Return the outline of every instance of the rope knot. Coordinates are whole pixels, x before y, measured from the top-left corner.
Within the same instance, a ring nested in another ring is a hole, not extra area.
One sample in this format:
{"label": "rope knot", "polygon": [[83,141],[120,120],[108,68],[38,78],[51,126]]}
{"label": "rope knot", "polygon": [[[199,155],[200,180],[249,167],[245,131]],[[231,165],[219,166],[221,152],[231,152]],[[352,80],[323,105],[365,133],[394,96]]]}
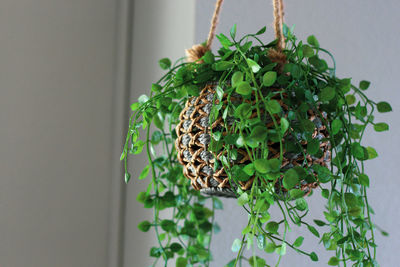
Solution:
{"label": "rope knot", "polygon": [[198,45],[193,45],[192,48],[188,49],[185,50],[186,54],[187,61],[190,62],[196,62],[201,63],[204,61],[197,61],[200,60],[202,58],[209,49],[205,46],[202,44],[196,44]]}
{"label": "rope knot", "polygon": [[271,60],[273,62],[278,64],[278,69],[281,73],[283,70],[283,68],[286,63],[286,56],[281,50],[273,48],[270,48],[268,52],[268,56]]}

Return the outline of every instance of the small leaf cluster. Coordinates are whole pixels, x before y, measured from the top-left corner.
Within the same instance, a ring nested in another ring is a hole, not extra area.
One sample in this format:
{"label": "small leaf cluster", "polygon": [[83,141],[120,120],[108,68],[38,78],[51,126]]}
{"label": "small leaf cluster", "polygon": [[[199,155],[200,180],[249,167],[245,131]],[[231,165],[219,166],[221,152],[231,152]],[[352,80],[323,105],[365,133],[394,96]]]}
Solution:
{"label": "small leaf cluster", "polygon": [[[197,62],[188,64],[179,59],[174,65],[166,58],[159,60],[160,67],[168,72],[152,85],[150,96],[141,96],[138,102],[131,104],[132,114],[126,141],[121,157],[125,164],[125,179],[127,183],[130,178],[127,159],[128,154],[139,154],[146,150],[148,162],[138,178],[142,179],[151,176],[147,191],[140,193],[137,199],[147,208],[154,208],[154,220],[141,222],[138,228],[145,232],[154,227],[157,236],[158,244],[150,250],[150,256],[155,257],[155,262],[162,258],[165,264],[175,257],[177,266],[208,266],[212,256],[209,250],[213,232],[219,232],[219,227],[214,220],[214,211],[223,207],[218,198],[204,196],[190,187],[190,181],[183,176],[182,168],[176,158],[177,152],[173,144],[176,137],[175,128],[179,121],[179,115],[188,100],[198,95],[206,83],[216,83],[213,106],[209,115],[210,125],[218,118],[222,118],[226,127],[222,131],[210,129],[212,138],[209,150],[219,157],[215,164],[215,168],[222,166],[228,175],[231,186],[237,189],[237,202],[248,214],[248,223],[242,232],[242,236],[233,241],[232,250],[237,255],[226,266],[237,266],[244,260],[251,266],[278,266],[287,249],[292,249],[318,262],[318,253],[301,249],[304,237],[288,238],[289,233],[293,227],[302,227],[320,239],[325,249],[333,253],[327,265],[377,266],[374,230],[378,228],[372,222],[373,210],[368,202],[367,189],[370,185],[370,180],[364,169],[365,162],[378,156],[374,148],[361,141],[369,124],[377,132],[388,131],[388,123],[375,121],[374,112],[389,112],[393,109],[388,102],[374,102],[365,95],[371,84],[367,81],[361,81],[356,87],[350,78],[339,78],[335,76],[336,64],[332,55],[320,45],[315,36],[308,36],[306,44],[298,40],[291,29],[284,27],[286,46],[283,52],[286,58],[284,63],[273,59],[269,54],[276,46],[277,40],[264,45],[259,36],[266,31],[265,27],[256,33],[236,39],[236,25],[230,30],[230,38],[221,33],[217,37],[222,46],[214,55],[210,50]],[[308,220],[308,195],[302,187],[305,183],[319,186],[314,191],[319,192],[326,201],[326,209],[319,219]],[[304,159],[302,164],[284,168],[285,153],[297,154]],[[269,262],[270,258],[256,256],[256,250],[279,254],[278,263]],[[306,159],[318,159],[326,157],[332,159],[329,165],[311,164]],[[269,208],[276,205],[282,212],[282,218],[271,218]],[[245,151],[250,159],[243,164],[232,164],[239,158],[241,151]],[[323,127],[329,134],[321,137],[315,134],[316,127]],[[172,217],[163,220],[159,212],[169,208]],[[250,190],[242,190],[240,184],[252,180]],[[329,144],[329,156],[324,155],[323,144]],[[250,256],[246,256],[245,250],[253,250]],[[279,153],[272,153],[271,144],[275,144],[274,149]],[[329,65],[325,58],[330,59],[333,66]]]}

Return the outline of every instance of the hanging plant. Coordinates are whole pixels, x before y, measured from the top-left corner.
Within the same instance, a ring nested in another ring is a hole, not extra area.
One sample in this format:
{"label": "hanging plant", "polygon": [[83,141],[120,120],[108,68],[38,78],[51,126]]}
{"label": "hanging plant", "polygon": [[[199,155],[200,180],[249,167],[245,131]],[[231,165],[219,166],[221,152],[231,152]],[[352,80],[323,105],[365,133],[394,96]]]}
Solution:
{"label": "hanging plant", "polygon": [[[373,209],[368,204],[367,192],[370,182],[364,170],[364,162],[377,157],[375,149],[361,142],[367,126],[371,124],[376,132],[386,131],[389,127],[386,123],[374,121],[373,111],[388,112],[392,110],[387,102],[374,102],[365,95],[370,83],[362,80],[356,87],[349,78],[337,78],[335,62],[330,53],[321,47],[314,35],[309,36],[306,44],[298,40],[293,33],[283,22],[281,1],[274,1],[276,40],[266,44],[258,38],[266,31],[265,27],[256,33],[237,38],[236,25],[232,27],[229,38],[223,34],[216,36],[222,46],[215,55],[210,49],[222,1],[218,0],[208,42],[188,50],[189,63],[179,59],[173,66],[167,57],[159,61],[160,67],[168,72],[151,86],[150,96],[143,95],[131,107],[133,114],[129,121],[129,130],[121,158],[125,163],[125,181],[131,179],[127,166],[127,155],[147,152],[148,162],[138,178],[143,179],[152,174],[147,190],[136,197],[145,207],[154,209],[154,220],[140,222],[139,229],[145,232],[154,227],[158,244],[149,251],[155,262],[162,258],[166,267],[169,260],[176,259],[176,266],[207,266],[211,260],[210,246],[212,235],[221,229],[214,220],[215,210],[222,209],[221,197],[234,197],[249,215],[248,224],[243,230],[242,237],[234,240],[232,250],[238,254],[227,266],[235,266],[242,261],[247,261],[252,266],[278,266],[288,247],[318,262],[317,253],[302,248],[303,236],[287,239],[293,225],[306,228],[321,241],[326,249],[333,252],[327,265],[377,266],[374,230],[378,228],[372,222]],[[309,220],[307,200],[314,193],[321,194],[326,200],[326,209],[319,219]],[[247,258],[244,253],[246,247],[280,255],[276,265],[255,253]],[[271,218],[269,208],[275,205],[282,211],[282,218]],[[160,210],[171,209],[169,218],[161,217]],[[326,57],[331,59],[333,67],[326,62]],[[143,129],[145,137],[139,138]]]}

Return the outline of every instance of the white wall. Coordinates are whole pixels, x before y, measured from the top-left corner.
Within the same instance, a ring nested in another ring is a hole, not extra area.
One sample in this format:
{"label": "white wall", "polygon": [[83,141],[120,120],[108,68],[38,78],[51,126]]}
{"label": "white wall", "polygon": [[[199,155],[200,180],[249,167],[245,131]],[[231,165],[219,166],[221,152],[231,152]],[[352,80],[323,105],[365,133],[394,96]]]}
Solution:
{"label": "white wall", "polygon": [[[133,39],[131,89],[131,102],[136,101],[139,96],[144,93],[148,94],[152,83],[158,79],[162,73],[161,69],[158,66],[158,60],[164,57],[168,57],[173,61],[184,56],[184,49],[192,47],[194,38],[195,2],[186,0],[138,0],[134,1],[133,26]],[[151,220],[152,216],[152,209],[148,210],[144,210],[142,205],[136,201],[136,197],[139,192],[145,190],[149,180],[138,181],[136,178],[140,173],[145,165],[145,155],[133,157],[129,163],[132,176],[130,183],[127,186],[125,224],[124,239],[124,266],[128,267],[137,266],[148,266],[152,264],[153,260],[149,255],[150,248],[155,245],[155,241],[149,233],[142,233],[137,228],[138,223],[144,220]]]}
{"label": "white wall", "polygon": [[0,5],[0,266],[5,267],[92,267],[107,266],[108,251],[109,213],[112,155],[111,151],[112,106],[114,83],[117,1],[99,0],[18,0],[1,0]]}
{"label": "white wall", "polygon": [[[342,0],[330,1],[312,0],[292,1],[286,0],[285,4],[286,22],[289,26],[296,24],[295,33],[304,41],[308,35],[315,34],[322,46],[332,52],[337,62],[337,76],[353,77],[353,82],[357,83],[363,79],[369,80],[372,84],[367,94],[376,101],[388,100],[391,104],[395,112],[376,115],[377,121],[387,121],[390,125],[390,132],[376,133],[370,128],[363,143],[375,147],[380,156],[375,160],[367,162],[367,169],[371,182],[371,187],[369,191],[370,203],[375,210],[374,222],[390,232],[391,236],[386,238],[377,233],[378,253],[378,260],[382,266],[398,266],[397,251],[400,246],[400,233],[398,229],[400,198],[398,192],[400,185],[396,169],[399,165],[400,129],[400,92],[398,84],[400,54],[397,51],[400,46],[399,21],[400,1],[396,0],[375,1],[371,0],[356,0],[350,1]],[[236,0],[224,1],[218,32],[228,33],[233,24],[237,22],[238,34],[254,33],[263,26],[269,26],[266,40],[273,38],[272,17],[272,1],[260,0],[246,1]],[[213,238],[213,252],[217,260],[211,266],[223,266],[235,255],[229,250],[233,240],[240,235],[241,230],[245,225],[247,218],[243,210],[237,207],[234,201],[226,200],[224,210],[216,215],[217,220],[221,223],[235,219],[235,223],[226,225],[220,233]],[[324,266],[331,255],[325,252],[316,239],[309,234],[305,233],[306,239],[304,247],[310,251],[315,250],[320,257],[320,262],[314,263],[307,258],[291,252],[284,258],[282,266]],[[196,39],[198,43],[205,40],[209,27],[209,19],[214,9],[214,1],[196,1]],[[313,211],[312,218],[322,218],[323,200],[314,193],[310,206]],[[299,235],[299,230],[295,228],[292,236]],[[276,262],[272,258],[269,263]],[[275,216],[280,214],[276,211]]]}

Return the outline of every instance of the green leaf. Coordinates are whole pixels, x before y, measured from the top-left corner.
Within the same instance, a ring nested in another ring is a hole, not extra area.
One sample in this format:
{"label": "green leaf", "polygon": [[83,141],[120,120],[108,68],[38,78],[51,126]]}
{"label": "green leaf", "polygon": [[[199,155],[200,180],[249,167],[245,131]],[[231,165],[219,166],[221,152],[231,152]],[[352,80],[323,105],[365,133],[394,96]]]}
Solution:
{"label": "green leaf", "polygon": [[373,159],[377,157],[378,157],[378,153],[376,151],[373,147],[367,147],[368,160],[369,159]]}
{"label": "green leaf", "polygon": [[161,227],[164,231],[168,232],[172,232],[170,231],[174,230],[175,226],[175,222],[171,220],[162,220],[161,223]]}
{"label": "green leaf", "polygon": [[223,208],[223,204],[221,200],[215,197],[213,199],[213,206],[215,209],[219,209],[222,210]]}
{"label": "green leaf", "polygon": [[232,38],[233,40],[235,38],[237,30],[237,26],[235,23],[230,30],[230,35]]}
{"label": "green leaf", "polygon": [[307,39],[307,43],[315,47],[319,47],[319,43],[317,39],[314,35],[310,35]]}
{"label": "green leaf", "polygon": [[284,134],[288,129],[290,125],[288,120],[285,118],[281,118],[280,125],[281,123],[281,133]]}
{"label": "green leaf", "polygon": [[338,258],[336,257],[331,257],[328,262],[328,265],[332,266],[336,266],[339,265],[340,262]]}
{"label": "green leaf", "polygon": [[361,147],[360,143],[356,142],[351,145],[351,149],[353,156],[355,156],[357,159],[362,160],[364,159],[364,150],[362,146]]}
{"label": "green leaf", "polygon": [[327,200],[329,198],[330,192],[328,189],[322,189],[321,193],[322,197],[326,198]]}
{"label": "green leaf", "polygon": [[279,224],[276,222],[272,221],[267,223],[265,228],[266,230],[267,231],[271,233],[278,234]]}
{"label": "green leaf", "polygon": [[144,179],[148,176],[150,168],[150,165],[147,165],[142,171],[138,178],[139,180],[143,180]]}
{"label": "green leaf", "polygon": [[318,237],[319,239],[320,235],[316,229],[316,228],[310,225],[307,225],[308,230],[317,237]]}
{"label": "green leaf", "polygon": [[360,184],[364,186],[369,187],[370,183],[369,178],[366,174],[360,174],[359,176]]}
{"label": "green leaf", "polygon": [[319,150],[320,146],[319,140],[317,139],[313,139],[307,143],[307,153],[313,155],[317,154]]}
{"label": "green leaf", "polygon": [[228,37],[221,33],[222,34],[217,35],[217,37],[219,40],[221,44],[224,48],[229,49],[229,47],[233,45],[233,44],[229,39]]}
{"label": "green leaf", "polygon": [[145,232],[149,231],[150,227],[151,227],[151,223],[148,221],[142,221],[142,222],[138,224],[138,229],[143,232]]}
{"label": "green leaf", "polygon": [[243,168],[243,170],[246,174],[250,176],[254,175],[255,171],[254,164],[252,163],[248,164]]}
{"label": "green leaf", "polygon": [[249,95],[252,91],[252,89],[249,83],[245,81],[243,81],[238,84],[237,83],[236,91],[238,94],[245,95]]}
{"label": "green leaf", "polygon": [[179,251],[183,248],[182,245],[181,245],[178,243],[175,242],[170,245],[170,249],[174,252],[178,252]]}
{"label": "green leaf", "polygon": [[231,79],[232,87],[235,88],[239,83],[243,81],[243,73],[239,71],[238,71],[233,74]]}
{"label": "green leaf", "polygon": [[336,119],[332,122],[331,126],[332,130],[332,134],[335,135],[340,132],[341,128],[342,130],[343,125],[342,121],[338,119]]}
{"label": "green leaf", "polygon": [[367,90],[369,88],[370,84],[370,82],[368,81],[363,80],[361,81],[360,82],[359,86],[361,90]]}
{"label": "green leaf", "polygon": [[267,243],[265,246],[264,252],[265,251],[267,253],[273,253],[275,251],[276,247],[274,243]]}
{"label": "green leaf", "polygon": [[227,61],[219,61],[214,64],[214,67],[216,71],[224,71],[229,69],[233,67],[234,65],[234,63]]}
{"label": "green leaf", "polygon": [[383,101],[378,103],[377,102],[377,106],[378,112],[379,112],[383,113],[392,111],[392,107],[391,106],[388,102]]}
{"label": "green leaf", "polygon": [[233,243],[231,248],[232,252],[238,252],[240,250],[241,246],[241,240],[236,238]]}
{"label": "green leaf", "polygon": [[280,170],[281,164],[281,160],[277,158],[272,159],[268,160],[268,164],[271,171],[278,172]]}
{"label": "green leaf", "polygon": [[249,199],[248,194],[245,192],[240,195],[240,196],[237,200],[239,206],[242,206],[246,204],[247,202],[248,204]]}
{"label": "green leaf", "polygon": [[266,26],[265,26],[259,30],[256,34],[256,35],[260,35],[264,33],[265,33],[266,29]]}
{"label": "green leaf", "polygon": [[209,49],[205,54],[204,53],[203,59],[205,63],[210,64],[214,63],[215,59],[214,55],[213,54]]}
{"label": "green leaf", "polygon": [[151,87],[151,91],[156,92],[156,93],[161,91],[162,90],[162,86],[158,84],[154,84],[154,82]]}
{"label": "green leaf", "polygon": [[133,103],[132,103],[130,107],[132,111],[133,111],[137,110],[140,106],[140,103],[136,102],[135,102]]}
{"label": "green leaf", "polygon": [[357,206],[357,197],[352,193],[346,192],[348,193],[344,193],[344,197],[346,205],[349,207],[353,207]]}
{"label": "green leaf", "polygon": [[310,255],[311,260],[315,262],[318,261],[318,257],[316,253],[314,252],[313,251]]}
{"label": "green leaf", "polygon": [[266,105],[268,110],[273,114],[278,113],[281,111],[281,106],[278,101],[274,100],[271,100],[267,101]]}
{"label": "green leaf", "polygon": [[252,70],[253,73],[257,73],[261,68],[258,64],[258,63],[251,59],[246,59],[247,62],[249,66]]}
{"label": "green leaf", "polygon": [[314,51],[312,47],[311,49],[311,47],[307,45],[303,45],[302,47],[303,55],[306,57],[310,57],[314,56]]}
{"label": "green leaf", "polygon": [[356,101],[356,99],[354,95],[346,95],[346,103],[349,105],[351,105],[355,103]]}
{"label": "green leaf", "polygon": [[276,251],[277,254],[282,256],[286,254],[286,243],[282,243],[282,245],[278,246],[275,251]]}
{"label": "green leaf", "polygon": [[336,93],[334,88],[328,86],[322,89],[320,94],[319,95],[319,99],[322,101],[328,101],[332,100],[335,96]]}
{"label": "green leaf", "polygon": [[297,172],[293,169],[289,169],[285,174],[283,180],[283,185],[287,190],[291,189],[298,184],[299,180],[299,177]]}
{"label": "green leaf", "polygon": [[389,125],[386,123],[380,122],[382,123],[378,123],[374,124],[374,130],[378,132],[387,131],[389,130]]}
{"label": "green leaf", "polygon": [[272,86],[275,82],[277,78],[277,73],[274,71],[270,71],[266,72],[263,76],[263,85],[267,87],[268,87]]}
{"label": "green leaf", "polygon": [[250,138],[251,138],[255,141],[259,142],[263,142],[267,137],[267,128],[263,126],[255,126],[251,132]]}
{"label": "green leaf", "polygon": [[126,172],[125,175],[124,179],[125,177],[125,183],[128,183],[131,177],[130,173]]}
{"label": "green leaf", "polygon": [[304,240],[304,237],[301,236],[297,238],[293,244],[294,247],[300,247],[302,244]]}
{"label": "green leaf", "polygon": [[176,267],[186,267],[188,262],[187,263],[187,259],[183,257],[178,257],[176,261]]}
{"label": "green leaf", "polygon": [[314,132],[315,128],[316,128],[315,124],[311,121],[307,119],[303,119],[302,121],[301,119],[301,123],[305,131],[310,132]]}
{"label": "green leaf", "polygon": [[253,164],[254,164],[255,170],[256,170],[261,173],[266,173],[271,170],[270,169],[267,159],[256,159]]}
{"label": "green leaf", "polygon": [[314,223],[319,226],[321,227],[326,225],[326,223],[320,220],[314,220]]}
{"label": "green leaf", "polygon": [[169,58],[163,58],[159,60],[159,66],[164,70],[165,70],[171,67],[171,62]]}
{"label": "green leaf", "polygon": [[243,103],[239,105],[234,112],[234,116],[237,118],[244,119],[249,119],[252,113],[252,105],[251,105],[248,103]]}
{"label": "green leaf", "polygon": [[265,247],[266,240],[264,235],[261,234],[257,236],[257,245],[259,249],[263,250]]}
{"label": "green leaf", "polygon": [[303,197],[305,193],[300,189],[293,189],[289,191],[289,196],[290,194],[291,199],[295,199]]}

